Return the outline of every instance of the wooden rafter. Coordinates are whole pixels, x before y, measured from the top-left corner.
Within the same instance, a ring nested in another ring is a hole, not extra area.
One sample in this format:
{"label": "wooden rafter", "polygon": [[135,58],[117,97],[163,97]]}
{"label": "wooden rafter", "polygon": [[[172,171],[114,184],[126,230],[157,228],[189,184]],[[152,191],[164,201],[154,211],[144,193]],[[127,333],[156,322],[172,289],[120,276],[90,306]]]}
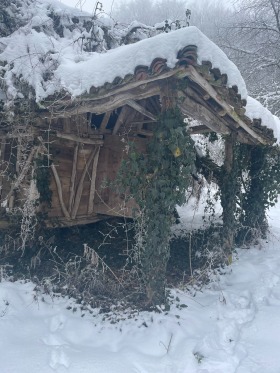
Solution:
{"label": "wooden rafter", "polygon": [[[143,87],[148,86],[146,85],[152,86],[158,81],[162,80],[167,79],[173,76],[178,76],[180,79],[188,75],[188,73],[184,67],[180,66],[171,70],[169,70],[159,75],[153,76],[148,77],[145,81],[140,80],[138,81],[133,81],[111,89],[102,93],[99,92],[91,94],[86,94],[75,99],[75,105],[79,102],[85,103],[89,101],[98,101],[101,99],[106,99],[108,102],[108,97],[117,96],[124,94],[128,91],[138,90],[139,91],[143,91]],[[64,107],[68,103],[62,100],[60,101],[56,101],[56,108],[59,104],[63,108],[68,109]],[[49,107],[50,108],[52,107],[52,103]],[[154,85],[158,86],[157,84]]]}
{"label": "wooden rafter", "polygon": [[[193,88],[189,86],[183,93],[186,97],[188,97],[203,107],[208,111],[212,113],[215,117],[217,122],[219,123],[222,128],[229,129],[234,131],[235,130],[239,127],[235,121],[231,120],[230,122],[224,121],[222,120],[226,113],[223,113],[223,115],[219,115],[219,114],[223,109],[219,106],[215,105],[214,106],[212,102],[209,102],[209,98],[208,100],[204,100]],[[207,126],[206,122],[203,123]]]}
{"label": "wooden rafter", "polygon": [[238,115],[230,105],[221,98],[213,87],[207,81],[203,76],[199,74],[193,66],[189,66],[185,69],[188,70],[188,77],[193,80],[203,88],[204,88],[211,97],[222,107],[231,118],[250,135],[255,139],[262,144],[267,144],[267,141],[263,137],[258,134],[252,129],[243,121],[242,121]]}
{"label": "wooden rafter", "polygon": [[[183,113],[184,114],[189,116],[203,123],[213,131],[219,133],[225,134],[225,135],[230,133],[230,129],[227,128],[221,120],[214,115],[214,114],[199,103],[196,102],[186,95],[184,93],[179,102],[179,106]],[[179,94],[180,96],[180,91]]]}
{"label": "wooden rafter", "polygon": [[125,103],[128,105],[145,116],[155,121],[157,120],[156,116],[133,100],[129,100]]}
{"label": "wooden rafter", "polygon": [[[222,117],[218,117],[213,113],[202,105],[194,101],[190,97],[186,96],[184,100],[178,104],[183,114],[191,117],[203,123],[203,126],[196,126],[190,129],[191,133],[194,134],[210,132],[214,132],[223,134],[228,135],[232,132],[236,132],[238,141],[249,144],[256,144],[257,140],[253,138],[241,128],[236,129],[232,129],[228,128],[226,120]],[[208,131],[204,128],[208,126]],[[201,130],[200,132],[199,127]]]}
{"label": "wooden rafter", "polygon": [[156,124],[159,122],[151,120],[146,120],[140,121],[142,120],[136,120],[138,121],[133,121],[129,122],[133,125],[135,125],[142,124],[140,125],[147,124]]}
{"label": "wooden rafter", "polygon": [[189,130],[191,134],[200,134],[212,132],[214,131],[210,129],[210,128],[205,125],[199,125],[195,126],[191,126],[187,129]]}
{"label": "wooden rafter", "polygon": [[112,111],[107,111],[109,112],[106,112],[103,118],[100,126],[100,130],[103,131],[105,130],[110,118]]}
{"label": "wooden rafter", "polygon": [[128,113],[128,109],[125,105],[121,110],[121,111],[118,117],[112,132],[113,135],[116,135],[118,132],[121,126],[125,123],[126,119],[127,111]]}
{"label": "wooden rafter", "polygon": [[60,105],[52,106],[48,108],[49,112],[45,112],[41,114],[41,117],[46,119],[51,117],[52,119],[62,117],[66,118],[71,116],[76,115],[84,114],[89,112],[93,112],[97,114],[100,114],[117,109],[120,107],[124,106],[129,99],[135,99],[139,100],[147,98],[159,94],[160,90],[157,82],[152,82],[148,84],[144,84],[141,82],[142,87],[137,87],[131,90],[129,90],[127,86],[127,91],[117,94],[113,94],[109,95],[110,99],[106,96],[106,98],[103,97],[90,100],[85,100],[83,103],[80,99],[77,103],[75,100],[75,106],[73,103],[65,102],[64,103],[60,102]]}
{"label": "wooden rafter", "polygon": [[95,138],[81,137],[78,136],[73,134],[63,133],[57,132],[56,135],[57,137],[68,140],[73,141],[84,144],[95,145],[102,145],[103,143],[102,136],[99,136],[99,138]]}
{"label": "wooden rafter", "polygon": [[142,135],[148,137],[152,137],[154,135],[153,131],[151,131],[143,129],[137,129],[137,134]]}

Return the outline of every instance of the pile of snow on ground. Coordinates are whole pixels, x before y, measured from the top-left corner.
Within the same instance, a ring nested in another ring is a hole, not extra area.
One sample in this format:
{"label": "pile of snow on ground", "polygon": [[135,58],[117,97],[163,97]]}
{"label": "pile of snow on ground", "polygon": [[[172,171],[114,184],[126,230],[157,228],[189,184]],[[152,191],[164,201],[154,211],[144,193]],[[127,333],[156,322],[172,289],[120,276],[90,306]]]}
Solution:
{"label": "pile of snow on ground", "polygon": [[186,291],[172,290],[173,303],[170,312],[150,313],[144,312],[132,314],[111,312],[111,317],[104,319],[95,309],[92,314],[87,311],[83,311],[70,300],[37,294],[32,283],[13,283],[2,281],[0,285],[0,346],[1,352],[0,371],[4,373],[109,373],[280,373],[280,317],[280,225],[279,220],[280,204],[270,212],[271,233],[269,240],[247,250],[238,250],[233,265],[227,268],[224,276],[213,276],[212,282],[194,297]]}

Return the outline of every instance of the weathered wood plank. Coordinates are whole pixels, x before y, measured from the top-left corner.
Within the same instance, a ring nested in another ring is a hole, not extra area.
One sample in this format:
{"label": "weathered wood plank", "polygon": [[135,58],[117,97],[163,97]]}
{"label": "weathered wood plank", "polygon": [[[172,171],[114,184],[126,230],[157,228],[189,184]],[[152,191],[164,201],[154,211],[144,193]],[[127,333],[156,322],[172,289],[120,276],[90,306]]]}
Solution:
{"label": "weathered wood plank", "polygon": [[81,143],[85,144],[96,145],[101,145],[103,144],[103,140],[99,139],[94,139],[87,137],[80,137],[76,135],[73,134],[63,133],[58,132],[56,133],[57,137],[72,141]]}
{"label": "weathered wood plank", "polygon": [[138,134],[141,135],[148,137],[151,137],[155,134],[151,131],[150,131],[142,129],[139,128],[137,131]]}
{"label": "weathered wood plank", "polygon": [[200,134],[212,132],[214,131],[212,130],[208,127],[204,125],[200,125],[196,126],[190,127],[187,129],[189,130],[191,134]]}
{"label": "weathered wood plank", "polygon": [[149,120],[142,120],[144,121],[139,120],[137,121],[133,121],[129,123],[132,125],[137,125],[135,126],[146,124],[155,124],[159,123],[157,121]]}
{"label": "weathered wood plank", "polygon": [[72,170],[70,184],[70,194],[68,208],[69,215],[71,215],[73,204],[75,192],[75,185],[77,169],[77,163],[79,147],[79,144],[76,144],[74,151],[73,160]]}
{"label": "weathered wood plank", "polygon": [[105,130],[110,118],[112,111],[107,111],[109,112],[106,112],[103,118],[100,126],[100,130],[103,131]]}
{"label": "weathered wood plank", "polygon": [[117,120],[112,132],[113,135],[116,135],[118,132],[121,126],[125,123],[126,115],[128,111],[126,106],[125,106],[122,108]]}
{"label": "weathered wood plank", "polygon": [[213,131],[219,133],[225,134],[229,134],[230,130],[210,111],[200,104],[196,102],[189,97],[184,95],[182,100],[178,105],[181,109],[184,114],[189,116],[203,123]]}
{"label": "weathered wood plank", "polygon": [[[196,103],[205,109],[209,114],[212,118],[212,122],[216,122],[217,126],[217,128],[221,128],[215,132],[218,132],[224,134],[229,134],[228,130],[235,130],[238,126],[236,122],[232,120],[231,120],[229,124],[227,120],[223,120],[223,116],[219,116],[216,111],[214,107],[207,101],[203,100],[195,90],[188,86],[186,90],[184,91],[179,91],[178,95],[182,98],[182,94],[186,96],[184,97],[189,97],[192,101]],[[206,118],[206,122],[204,119],[203,124],[207,126],[208,124]],[[194,119],[198,119],[196,118],[194,117]]]}
{"label": "weathered wood plank", "polygon": [[88,205],[88,213],[89,215],[93,213],[94,209],[94,198],[96,187],[96,180],[98,161],[99,159],[100,147],[99,147],[93,161],[91,178],[91,182],[90,189]]}
{"label": "weathered wood plank", "polygon": [[[74,104],[77,104],[77,102],[97,101],[101,99],[107,99],[113,96],[118,96],[129,91],[137,89],[142,87],[142,92],[146,86],[168,78],[176,75],[181,78],[188,75],[189,73],[184,67],[180,66],[171,70],[169,70],[159,75],[149,76],[147,79],[138,81],[133,81],[124,85],[113,88],[102,94],[101,93],[87,94],[80,97],[76,98]],[[62,100],[60,101],[56,101],[56,105],[59,104],[67,111],[67,103]],[[51,104],[49,108],[54,107]],[[57,113],[53,113],[54,115]]]}
{"label": "weathered wood plank", "polygon": [[49,118],[50,116],[53,118],[65,117],[69,117],[73,115],[77,115],[89,112],[93,112],[97,114],[101,114],[110,111],[114,110],[125,105],[127,100],[131,99],[135,99],[139,100],[156,95],[159,95],[160,89],[158,85],[154,83],[145,85],[141,81],[143,88],[139,87],[135,90],[124,92],[119,94],[111,95],[110,99],[106,98],[97,98],[96,100],[88,101],[85,98],[84,102],[79,104],[75,100],[75,107],[69,106],[68,108],[66,101],[63,106],[52,109],[52,107],[48,108],[51,112],[53,109],[52,116],[48,111],[41,114],[41,118]]}
{"label": "weathered wood plank", "polygon": [[63,198],[63,194],[61,184],[60,179],[57,172],[56,168],[54,164],[50,164],[52,165],[50,166],[54,176],[56,184],[58,194],[59,198],[60,206],[65,217],[65,218],[70,219],[70,215],[67,209],[66,208]]}
{"label": "weathered wood plank", "polygon": [[86,175],[89,171],[89,167],[95,156],[99,148],[97,147],[94,149],[93,149],[91,154],[84,167],[84,169],[79,182],[76,193],[75,198],[75,199],[71,215],[72,220],[73,219],[75,219],[77,214],[81,198],[83,187],[84,180]]}
{"label": "weathered wood plank", "polygon": [[214,88],[208,83],[206,79],[204,79],[202,75],[199,74],[193,66],[189,66],[185,69],[189,72],[188,76],[189,78],[194,80],[197,84],[201,85],[214,100],[221,105],[228,115],[232,117],[238,125],[244,129],[247,133],[257,140],[262,144],[266,144],[269,142],[268,141],[255,132],[243,121],[240,118],[233,108],[219,96]]}
{"label": "weathered wood plank", "polygon": [[[50,228],[57,227],[69,227],[77,225],[84,225],[93,223],[110,218],[111,217],[107,215],[95,214],[91,215],[93,216],[84,215],[86,216],[80,216],[77,218],[72,220],[68,220],[62,217],[51,216],[51,218],[47,220],[46,221],[46,226]],[[1,227],[1,220],[0,222],[0,229]]]}

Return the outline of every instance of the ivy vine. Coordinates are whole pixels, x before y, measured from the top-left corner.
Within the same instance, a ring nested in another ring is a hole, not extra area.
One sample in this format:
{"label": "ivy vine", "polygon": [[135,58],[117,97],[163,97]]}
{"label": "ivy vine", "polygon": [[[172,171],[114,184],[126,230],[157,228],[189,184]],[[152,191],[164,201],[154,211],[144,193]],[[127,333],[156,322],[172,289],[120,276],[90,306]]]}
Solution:
{"label": "ivy vine", "polygon": [[240,237],[244,238],[245,233],[249,240],[252,235],[245,232],[250,228],[255,229],[264,237],[268,227],[266,215],[267,209],[276,203],[280,192],[280,150],[279,146],[254,146],[239,144],[239,162],[240,166],[239,185],[239,198],[240,202],[238,211],[239,215],[239,221],[242,227]]}
{"label": "ivy vine", "polygon": [[196,164],[197,170],[204,175],[206,179],[212,178],[219,187],[219,195],[221,199],[222,205],[228,205],[228,200],[231,199],[233,203],[231,209],[235,211],[233,219],[229,219],[232,223],[229,229],[235,231],[238,244],[251,241],[255,238],[266,235],[268,227],[266,215],[267,209],[276,203],[280,192],[280,150],[279,146],[250,145],[237,143],[234,152],[234,157],[233,168],[230,174],[226,173],[223,166],[220,167],[211,160],[209,154],[203,157],[197,157]]}
{"label": "ivy vine", "polygon": [[130,196],[135,200],[141,213],[141,236],[138,242],[140,253],[140,265],[142,276],[146,289],[146,295],[150,304],[158,304],[164,301],[164,292],[166,267],[169,256],[169,238],[171,226],[174,219],[173,215],[176,205],[182,205],[186,200],[186,191],[190,184],[194,161],[194,144],[187,130],[179,109],[175,108],[166,111],[159,118],[158,125],[151,140],[147,146],[146,154],[138,152],[134,144],[130,142],[127,158],[123,161],[118,174],[117,182],[122,192],[129,191]]}

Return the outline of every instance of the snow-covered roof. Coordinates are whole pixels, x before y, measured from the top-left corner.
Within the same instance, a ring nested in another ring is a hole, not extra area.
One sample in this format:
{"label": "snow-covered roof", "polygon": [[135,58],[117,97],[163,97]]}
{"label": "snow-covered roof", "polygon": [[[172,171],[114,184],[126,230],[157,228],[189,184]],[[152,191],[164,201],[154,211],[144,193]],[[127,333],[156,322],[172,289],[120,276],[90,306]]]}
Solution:
{"label": "snow-covered roof", "polygon": [[[80,31],[67,32],[64,38],[50,35],[46,32],[37,32],[36,27],[53,22],[48,15],[39,8],[42,13],[33,16],[28,24],[8,37],[0,39],[4,49],[0,56],[0,60],[9,64],[4,69],[5,73],[4,78],[6,82],[8,97],[15,98],[19,93],[13,81],[13,75],[25,81],[35,90],[36,100],[40,101],[62,89],[68,92],[73,96],[78,96],[89,91],[92,86],[99,87],[108,82],[112,82],[116,76],[123,78],[125,75],[133,73],[136,66],[141,65],[149,66],[155,58],[159,57],[167,60],[167,66],[173,68],[178,61],[177,57],[178,51],[188,45],[197,45],[198,63],[205,61],[210,61],[213,67],[219,68],[222,73],[227,73],[229,86],[236,85],[243,99],[247,97],[246,85],[238,69],[227,57],[223,51],[194,26],[180,29],[169,33],[160,34],[148,39],[142,40],[134,44],[126,45],[101,53],[88,53],[83,51],[79,43],[75,43],[75,40],[80,41],[81,36]],[[81,35],[85,36],[86,32]]]}
{"label": "snow-covered roof", "polygon": [[81,56],[81,61],[76,61],[76,56],[67,54],[61,57],[60,63],[54,74],[56,78],[60,81],[62,87],[74,96],[77,96],[89,91],[92,86],[98,87],[107,82],[112,82],[117,75],[122,78],[128,74],[133,74],[136,66],[139,65],[150,66],[153,60],[159,57],[167,60],[167,66],[173,68],[178,61],[177,55],[180,50],[188,45],[193,45],[197,46],[198,58],[198,63],[205,61],[210,61],[213,67],[219,68],[221,72],[227,74],[229,86],[237,85],[240,93],[243,98],[247,98],[247,92],[245,83],[238,69],[227,57],[223,51],[211,41],[200,31],[196,27],[192,26],[174,31],[168,34],[164,33],[148,39],[142,40],[134,44],[124,46],[108,51],[104,54],[95,53],[88,55]]}

